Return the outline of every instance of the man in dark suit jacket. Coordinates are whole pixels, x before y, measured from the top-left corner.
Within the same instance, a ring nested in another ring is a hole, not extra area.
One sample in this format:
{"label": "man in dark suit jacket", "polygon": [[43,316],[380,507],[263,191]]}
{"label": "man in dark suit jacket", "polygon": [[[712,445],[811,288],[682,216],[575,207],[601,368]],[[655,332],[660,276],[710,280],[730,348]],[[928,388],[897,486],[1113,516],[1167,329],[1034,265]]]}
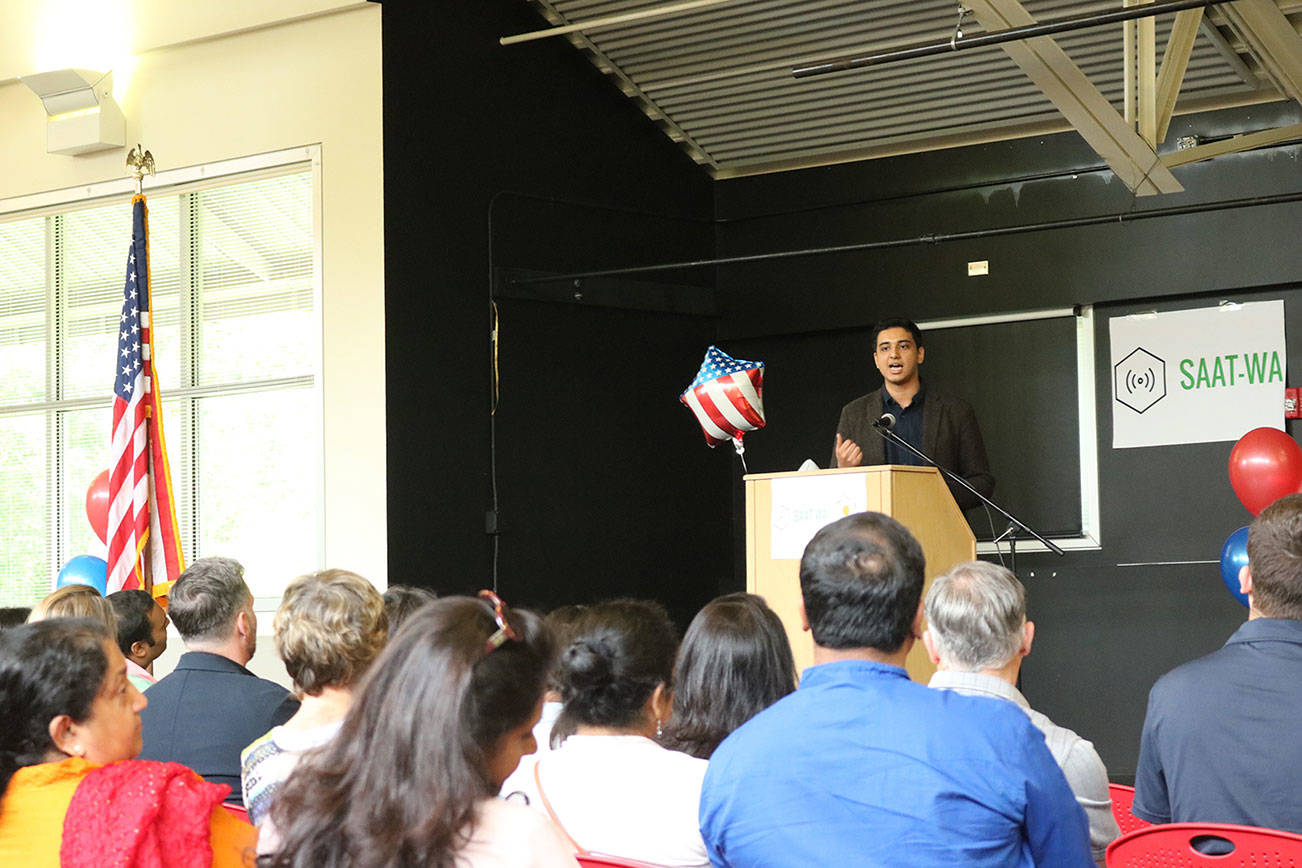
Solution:
{"label": "man in dark suit jacket", "polygon": [[229,785],[233,791],[226,801],[242,803],[240,752],[250,743],[294,715],[300,704],[284,687],[254,675],[244,665],[254,656],[257,624],[252,597],[243,577],[243,567],[228,557],[197,559],[179,578],[169,594],[169,614],[187,648],[173,671],[147,690],[148,706],[141,712],[143,748],[140,759],[178,762],[191,768],[210,782]]}
{"label": "man in dark suit jacket", "polygon": [[[837,429],[833,466],[842,467],[887,464],[926,466],[926,462],[894,443],[888,442],[871,427],[887,411],[897,418],[893,431],[946,469],[956,473],[987,498],[995,488],[981,433],[973,410],[966,402],[923,385],[918,369],[925,357],[921,330],[910,320],[892,319],[874,325],[874,362],[884,381],[882,389],[864,395],[843,407]],[[947,479],[949,488],[959,506],[965,510],[980,504],[979,499],[961,486]]]}

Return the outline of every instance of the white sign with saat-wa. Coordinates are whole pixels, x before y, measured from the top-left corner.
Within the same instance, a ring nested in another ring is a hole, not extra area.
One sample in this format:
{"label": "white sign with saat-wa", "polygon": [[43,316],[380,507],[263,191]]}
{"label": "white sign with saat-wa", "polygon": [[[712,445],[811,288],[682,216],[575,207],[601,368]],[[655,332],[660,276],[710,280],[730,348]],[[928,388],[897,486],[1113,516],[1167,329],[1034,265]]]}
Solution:
{"label": "white sign with saat-wa", "polygon": [[1116,317],[1109,321],[1112,370],[1113,448],[1239,440],[1244,433],[1261,426],[1282,430],[1286,365],[1283,300],[1273,301],[1225,304],[1217,307]]}

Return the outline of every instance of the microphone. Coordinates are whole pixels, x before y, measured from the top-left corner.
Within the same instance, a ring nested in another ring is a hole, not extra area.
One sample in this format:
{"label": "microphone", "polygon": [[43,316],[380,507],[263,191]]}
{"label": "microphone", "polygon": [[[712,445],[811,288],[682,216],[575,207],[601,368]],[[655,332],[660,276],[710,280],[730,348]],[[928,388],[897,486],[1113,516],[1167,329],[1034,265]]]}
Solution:
{"label": "microphone", "polygon": [[871,423],[873,427],[879,430],[888,430],[893,428],[897,421],[895,415],[888,412],[881,415],[878,419]]}

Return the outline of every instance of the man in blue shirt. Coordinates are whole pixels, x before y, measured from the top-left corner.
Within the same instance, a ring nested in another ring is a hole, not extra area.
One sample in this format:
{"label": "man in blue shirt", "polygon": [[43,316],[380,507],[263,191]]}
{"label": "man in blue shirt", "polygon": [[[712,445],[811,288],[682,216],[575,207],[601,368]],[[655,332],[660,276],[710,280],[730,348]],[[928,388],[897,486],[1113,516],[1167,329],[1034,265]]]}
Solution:
{"label": "man in blue shirt", "polygon": [[1141,739],[1133,814],[1151,822],[1218,822],[1267,827],[1302,833],[1302,802],[1297,791],[1302,775],[1302,740],[1295,736],[1302,717],[1302,495],[1287,495],[1262,511],[1251,525],[1247,547],[1249,563],[1240,573],[1241,590],[1249,596],[1249,618],[1219,651],[1180,666],[1163,676],[1152,689]]}
{"label": "man in blue shirt", "polygon": [[800,569],[804,621],[813,634],[815,665],[804,672],[799,689],[744,724],[714,752],[707,772],[700,804],[701,830],[714,866],[906,866],[910,868],[1044,865],[1093,868],[1085,816],[1039,732],[1013,703],[931,689],[909,681],[903,661],[922,630],[923,553],[917,541],[897,521],[878,513],[859,513],[824,527],[806,547]]}

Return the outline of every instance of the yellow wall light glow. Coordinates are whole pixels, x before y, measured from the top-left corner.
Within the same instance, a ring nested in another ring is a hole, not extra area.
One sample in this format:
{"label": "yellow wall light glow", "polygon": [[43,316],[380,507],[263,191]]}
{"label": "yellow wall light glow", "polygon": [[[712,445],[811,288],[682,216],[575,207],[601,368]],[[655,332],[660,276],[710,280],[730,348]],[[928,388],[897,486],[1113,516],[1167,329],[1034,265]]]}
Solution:
{"label": "yellow wall light glow", "polygon": [[130,0],[44,0],[36,27],[33,54],[36,71],[73,68],[113,71],[113,97],[120,104],[125,98],[136,63],[131,51],[133,16]]}

